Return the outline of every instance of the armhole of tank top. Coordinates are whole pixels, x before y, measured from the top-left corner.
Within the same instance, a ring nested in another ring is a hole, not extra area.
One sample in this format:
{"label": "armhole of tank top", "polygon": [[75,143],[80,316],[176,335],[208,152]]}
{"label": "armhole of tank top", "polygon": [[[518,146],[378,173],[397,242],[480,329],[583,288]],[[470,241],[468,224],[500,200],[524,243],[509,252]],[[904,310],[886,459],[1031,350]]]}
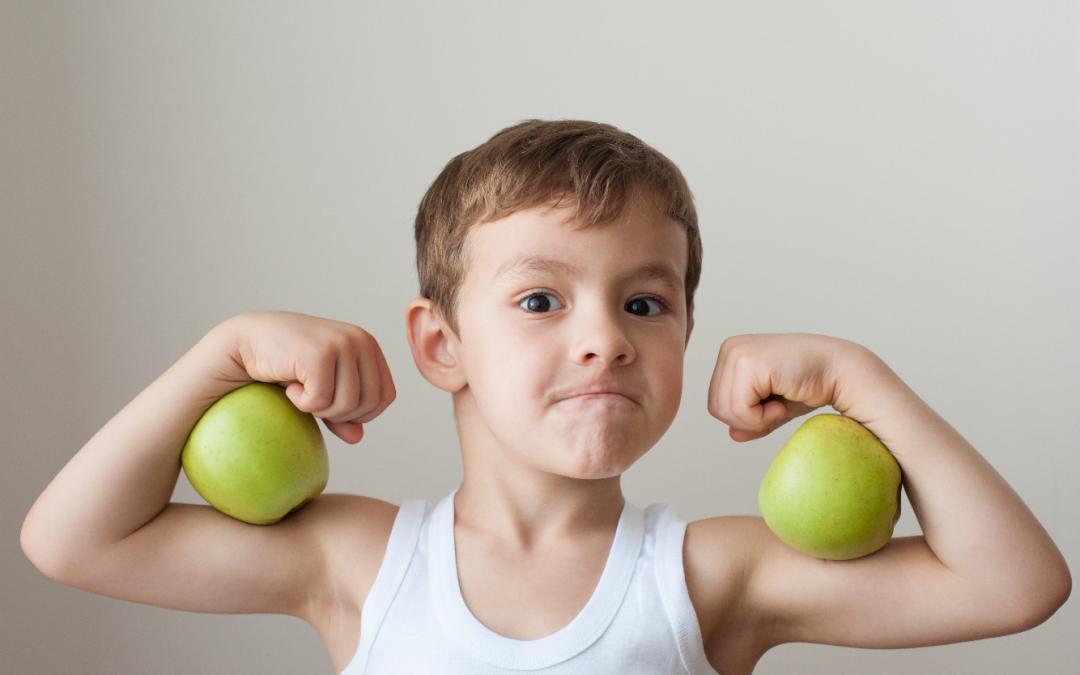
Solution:
{"label": "armhole of tank top", "polygon": [[[361,658],[365,662],[387,612],[402,583],[415,551],[426,510],[426,502],[422,500],[404,500],[400,506],[391,529],[383,559],[376,576],[361,609],[360,624],[360,638],[356,652],[342,673],[351,673],[357,660]],[[363,672],[363,668],[356,672]]]}
{"label": "armhole of tank top", "polygon": [[655,567],[660,594],[686,671],[691,675],[719,675],[707,659],[700,627],[686,584],[683,552],[687,523],[675,513],[670,505],[665,505],[658,519],[656,536]]}

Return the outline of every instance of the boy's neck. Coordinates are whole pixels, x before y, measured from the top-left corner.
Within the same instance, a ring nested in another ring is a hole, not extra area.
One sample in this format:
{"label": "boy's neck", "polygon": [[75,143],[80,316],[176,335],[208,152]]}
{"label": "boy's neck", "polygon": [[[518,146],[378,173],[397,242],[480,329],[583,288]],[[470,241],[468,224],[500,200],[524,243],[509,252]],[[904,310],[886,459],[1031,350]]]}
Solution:
{"label": "boy's neck", "polygon": [[625,504],[621,489],[621,476],[594,480],[583,480],[550,474],[484,471],[471,472],[466,468],[465,478],[454,497],[455,524],[525,553],[572,539],[609,534],[616,528]]}

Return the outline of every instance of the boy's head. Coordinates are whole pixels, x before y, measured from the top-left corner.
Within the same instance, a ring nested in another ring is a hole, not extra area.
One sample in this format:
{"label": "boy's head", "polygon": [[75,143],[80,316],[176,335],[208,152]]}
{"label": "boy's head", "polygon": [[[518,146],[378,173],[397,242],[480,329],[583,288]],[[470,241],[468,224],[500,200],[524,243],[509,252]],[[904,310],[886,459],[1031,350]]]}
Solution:
{"label": "boy's head", "polygon": [[416,259],[420,295],[431,300],[434,308],[457,335],[459,291],[466,272],[466,239],[471,229],[523,209],[556,203],[577,208],[576,219],[584,228],[615,222],[635,190],[645,189],[658,212],[682,225],[686,231],[687,261],[684,280],[686,316],[693,324],[693,298],[700,279],[702,248],[692,194],[680,170],[669,159],[634,136],[607,124],[575,120],[528,120],[500,131],[486,142],[451,159],[426,192],[420,204],[415,221]]}
{"label": "boy's head", "polygon": [[[692,329],[693,295],[699,281],[702,252],[692,195],[675,164],[638,139],[609,125],[591,122],[530,120],[500,131],[481,146],[452,158],[424,195],[415,222],[420,295],[410,304],[406,320],[415,362],[428,380],[452,394],[463,452],[499,451],[487,454],[578,479],[618,476],[659,439],[673,420],[681,395],[683,355]],[[580,390],[615,389],[626,397],[571,397]]]}

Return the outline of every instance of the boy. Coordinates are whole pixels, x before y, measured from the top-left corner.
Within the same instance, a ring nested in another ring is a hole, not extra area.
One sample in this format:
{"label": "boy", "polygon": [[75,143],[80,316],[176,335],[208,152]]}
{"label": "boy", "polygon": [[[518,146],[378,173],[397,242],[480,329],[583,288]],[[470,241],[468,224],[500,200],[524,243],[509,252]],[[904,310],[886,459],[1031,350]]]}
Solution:
{"label": "boy", "polygon": [[662,503],[641,510],[623,499],[619,477],[663,435],[677,413],[682,389],[682,357],[693,327],[693,296],[700,275],[701,247],[691,195],[679,170],[656,150],[612,126],[587,122],[531,120],[506,129],[448,163],[422,200],[415,224],[421,295],[409,304],[405,320],[414,361],[426,379],[451,394],[465,471],[462,485],[438,502],[410,500],[397,505],[358,495],[325,494],[273,526],[250,526],[202,505],[170,503],[185,438],[203,412],[223,394],[249,381],[278,382],[298,408],[322,418],[332,432],[352,444],[397,395],[376,339],[354,325],[287,312],[252,311],[224,320],[98,431],[41,494],[23,523],[22,549],[43,573],[60,582],[115,598],[205,613],[286,613],[311,622],[327,645],[335,671],[350,673],[749,673],[768,648],[791,641],[890,649],[941,644],[1018,633],[1044,622],[1070,595],[1071,577],[1062,555],[1026,506],[981,455],[870,350],[848,340],[813,334],[755,334],[730,337],[721,344],[706,403],[736,442],[759,438],[825,404],[863,423],[890,449],[902,467],[907,494],[926,536],[896,538],[873,555],[838,563],[800,554],[776,539],[757,516],[725,516],[686,523]]}

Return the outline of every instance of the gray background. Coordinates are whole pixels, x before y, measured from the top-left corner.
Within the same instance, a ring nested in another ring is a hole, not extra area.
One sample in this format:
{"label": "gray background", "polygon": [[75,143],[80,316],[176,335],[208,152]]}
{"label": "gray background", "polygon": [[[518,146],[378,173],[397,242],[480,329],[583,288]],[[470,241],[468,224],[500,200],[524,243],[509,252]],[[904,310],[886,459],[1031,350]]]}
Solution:
{"label": "gray background", "polygon": [[[462,478],[449,395],[426,383],[411,360],[404,325],[405,304],[417,293],[411,221],[422,194],[449,157],[526,118],[585,118],[613,123],[657,147],[682,168],[696,196],[705,251],[695,330],[686,355],[683,406],[667,435],[624,476],[625,494],[635,503],[669,502],[686,518],[757,512],[756,489],[774,454],[798,422],[756,441],[738,445],[706,410],[705,396],[720,344],[729,335],[758,332],[814,332],[842,336],[870,347],[991,461],[1044,524],[1078,575],[1080,555],[1076,510],[1080,320],[1076,260],[1080,242],[1080,11],[1074,2],[577,3],[579,2],[319,3],[5,2],[0,8],[0,292],[3,301],[0,490],[0,671],[7,673],[333,673],[316,632],[298,619],[269,615],[209,615],[136,605],[62,586],[43,577],[22,555],[17,538],[23,517],[41,490],[95,431],[221,319],[246,310],[278,307],[357,323],[376,336],[393,372],[399,398],[353,447],[324,430],[331,454],[330,492],[360,492],[391,501],[445,496]],[[1073,599],[1041,626],[1019,635],[914,650],[868,650],[804,644],[781,645],[762,658],[758,673],[1065,673],[1079,658],[1080,605]],[[897,537],[920,533],[906,497]],[[182,474],[174,500],[201,502]]]}

